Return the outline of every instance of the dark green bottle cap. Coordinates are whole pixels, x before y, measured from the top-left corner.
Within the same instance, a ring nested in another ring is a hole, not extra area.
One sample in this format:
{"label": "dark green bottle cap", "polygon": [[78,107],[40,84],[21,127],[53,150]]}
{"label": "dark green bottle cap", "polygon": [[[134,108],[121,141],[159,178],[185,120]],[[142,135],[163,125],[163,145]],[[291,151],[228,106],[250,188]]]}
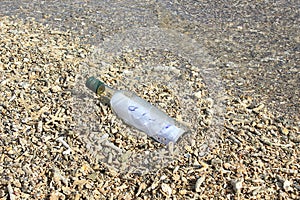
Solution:
{"label": "dark green bottle cap", "polygon": [[95,93],[97,93],[98,88],[103,85],[104,85],[104,83],[94,77],[91,77],[87,79],[86,83],[86,87],[93,91]]}

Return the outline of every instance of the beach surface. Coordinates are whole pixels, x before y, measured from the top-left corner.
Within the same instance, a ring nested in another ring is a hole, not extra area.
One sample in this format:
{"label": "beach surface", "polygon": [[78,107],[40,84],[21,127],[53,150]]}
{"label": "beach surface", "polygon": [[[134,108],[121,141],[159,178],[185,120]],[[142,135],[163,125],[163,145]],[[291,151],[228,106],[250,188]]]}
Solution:
{"label": "beach surface", "polygon": [[[300,193],[300,103],[300,68],[299,3],[295,1],[254,1],[250,3],[237,1],[78,1],[21,1],[0,1],[0,199],[48,199],[52,200],[67,199],[300,199]],[[156,142],[137,130],[128,126],[114,114],[107,103],[87,90],[84,84],[87,76],[96,76],[112,87],[132,91],[191,130],[190,138],[174,146],[165,146]]]}

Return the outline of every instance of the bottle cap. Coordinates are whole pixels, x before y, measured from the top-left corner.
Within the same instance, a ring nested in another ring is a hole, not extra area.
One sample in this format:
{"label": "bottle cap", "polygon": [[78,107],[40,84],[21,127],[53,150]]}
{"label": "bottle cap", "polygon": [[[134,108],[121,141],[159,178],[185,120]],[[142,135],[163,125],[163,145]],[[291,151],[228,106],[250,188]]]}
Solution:
{"label": "bottle cap", "polygon": [[87,79],[86,83],[86,87],[93,91],[95,93],[97,93],[98,88],[102,85],[105,84],[94,77],[91,77]]}

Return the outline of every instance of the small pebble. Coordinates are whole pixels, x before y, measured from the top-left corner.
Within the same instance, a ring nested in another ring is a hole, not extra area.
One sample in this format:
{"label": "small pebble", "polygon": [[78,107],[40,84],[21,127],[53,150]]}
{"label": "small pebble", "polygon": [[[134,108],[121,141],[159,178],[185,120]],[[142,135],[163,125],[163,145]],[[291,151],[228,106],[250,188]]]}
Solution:
{"label": "small pebble", "polygon": [[164,193],[169,197],[170,197],[172,193],[172,189],[168,184],[162,183],[161,188]]}
{"label": "small pebble", "polygon": [[202,190],[201,189],[201,185],[205,180],[205,176],[201,176],[203,177],[198,178],[195,185],[195,191],[197,192],[201,192]]}
{"label": "small pebble", "polygon": [[231,183],[232,186],[234,191],[238,193],[240,192],[243,186],[243,180],[232,180]]}

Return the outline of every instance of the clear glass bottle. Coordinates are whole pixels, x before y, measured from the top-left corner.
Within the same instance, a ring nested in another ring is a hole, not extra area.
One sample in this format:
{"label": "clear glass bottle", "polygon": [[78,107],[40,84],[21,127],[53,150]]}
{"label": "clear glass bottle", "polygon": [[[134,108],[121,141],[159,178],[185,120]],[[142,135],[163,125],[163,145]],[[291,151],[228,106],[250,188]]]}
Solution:
{"label": "clear glass bottle", "polygon": [[146,101],[139,97],[134,93],[129,91],[119,90],[114,89],[106,85],[102,82],[94,77],[89,77],[86,82],[86,86],[95,93],[100,96],[105,92],[110,100],[110,104],[112,108],[116,115],[122,119],[125,123],[134,127],[144,132],[155,140],[164,144],[167,144],[171,142],[175,143],[185,134],[189,132],[187,128],[170,117],[168,115]]}

